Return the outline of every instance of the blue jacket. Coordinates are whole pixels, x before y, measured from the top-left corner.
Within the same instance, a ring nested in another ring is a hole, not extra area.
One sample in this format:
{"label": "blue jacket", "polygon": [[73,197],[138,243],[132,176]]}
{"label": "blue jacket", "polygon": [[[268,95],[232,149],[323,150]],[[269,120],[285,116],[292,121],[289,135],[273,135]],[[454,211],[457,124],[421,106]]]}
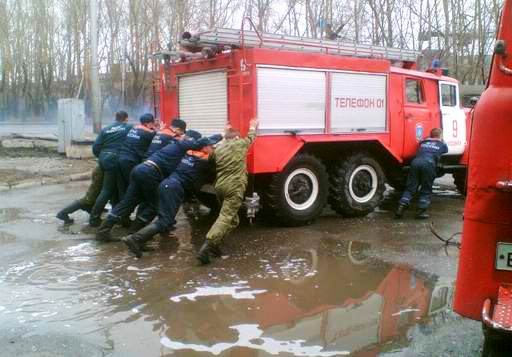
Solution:
{"label": "blue jacket", "polygon": [[126,123],[116,122],[102,129],[100,133],[97,137],[93,145],[92,149],[95,156],[99,157],[101,152],[108,152],[117,153],[129,131],[132,129],[132,125]]}
{"label": "blue jacket", "polygon": [[127,160],[136,162],[140,162],[145,156],[145,154],[152,140],[155,135],[155,131],[149,129],[141,125],[137,125],[130,130],[126,136],[123,144],[119,150],[119,156],[120,160]]}
{"label": "blue jacket", "polygon": [[192,189],[196,189],[200,188],[202,182],[202,178],[206,176],[209,170],[211,170],[213,165],[213,160],[210,160],[208,155],[202,152],[198,151],[189,150],[179,164],[170,177],[180,181],[185,191],[189,191]]}
{"label": "blue jacket", "polygon": [[434,164],[437,165],[438,162],[441,156],[442,155],[448,152],[448,148],[445,142],[440,140],[428,138],[420,142],[419,148],[416,155],[416,159],[425,160]]}
{"label": "blue jacket", "polygon": [[167,178],[176,168],[187,151],[193,149],[197,148],[197,142],[192,139],[186,138],[182,140],[174,140],[160,150],[151,155],[148,159],[154,163],[159,167],[164,178]]}
{"label": "blue jacket", "polygon": [[176,140],[177,134],[171,129],[166,128],[157,132],[153,138],[150,144],[146,153],[146,157],[150,156],[167,145],[172,141]]}

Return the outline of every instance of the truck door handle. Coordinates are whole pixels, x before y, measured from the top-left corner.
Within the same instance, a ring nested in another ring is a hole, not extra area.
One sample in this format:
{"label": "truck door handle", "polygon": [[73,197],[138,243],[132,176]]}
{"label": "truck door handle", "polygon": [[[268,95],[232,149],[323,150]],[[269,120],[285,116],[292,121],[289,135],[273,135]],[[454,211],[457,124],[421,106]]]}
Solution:
{"label": "truck door handle", "polygon": [[415,116],[411,114],[407,114],[405,117],[406,119],[410,119],[414,117]]}

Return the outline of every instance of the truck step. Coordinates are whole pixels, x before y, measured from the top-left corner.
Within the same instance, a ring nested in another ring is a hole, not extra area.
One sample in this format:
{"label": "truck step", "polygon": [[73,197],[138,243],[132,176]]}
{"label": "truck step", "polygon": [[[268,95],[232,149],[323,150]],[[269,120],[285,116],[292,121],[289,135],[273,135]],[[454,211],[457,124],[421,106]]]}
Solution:
{"label": "truck step", "polygon": [[[489,328],[501,332],[512,333],[512,285],[506,285],[499,286],[498,298],[496,303],[493,308],[490,298],[484,302],[484,306],[482,312],[482,322]],[[491,314],[491,309],[492,311],[492,317]]]}

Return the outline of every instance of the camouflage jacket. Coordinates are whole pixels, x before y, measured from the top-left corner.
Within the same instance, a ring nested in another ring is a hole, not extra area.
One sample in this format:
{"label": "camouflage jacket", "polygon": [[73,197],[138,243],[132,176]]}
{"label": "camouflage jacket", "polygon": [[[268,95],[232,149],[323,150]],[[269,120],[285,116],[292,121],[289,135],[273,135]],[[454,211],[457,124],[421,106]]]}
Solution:
{"label": "camouflage jacket", "polygon": [[229,139],[221,141],[216,148],[212,158],[215,160],[216,172],[216,179],[215,186],[220,186],[236,182],[245,184],[247,181],[247,172],[246,157],[249,148],[256,136],[256,128],[250,128],[247,138],[241,138]]}

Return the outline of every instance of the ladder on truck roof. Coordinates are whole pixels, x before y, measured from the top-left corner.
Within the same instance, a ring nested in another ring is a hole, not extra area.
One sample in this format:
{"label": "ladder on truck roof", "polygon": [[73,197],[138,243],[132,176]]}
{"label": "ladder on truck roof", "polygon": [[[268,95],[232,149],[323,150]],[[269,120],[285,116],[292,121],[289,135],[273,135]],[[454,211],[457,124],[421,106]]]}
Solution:
{"label": "ladder on truck roof", "polygon": [[364,58],[378,58],[406,62],[415,63],[420,55],[419,51],[380,46],[350,43],[337,40],[316,39],[294,36],[265,33],[260,33],[256,31],[252,31],[223,28],[218,28],[211,30],[192,35],[186,32],[179,43],[186,48],[194,48],[198,49],[211,47],[224,50],[236,48],[253,47],[267,48],[281,50],[313,52],[345,56],[352,56]]}

